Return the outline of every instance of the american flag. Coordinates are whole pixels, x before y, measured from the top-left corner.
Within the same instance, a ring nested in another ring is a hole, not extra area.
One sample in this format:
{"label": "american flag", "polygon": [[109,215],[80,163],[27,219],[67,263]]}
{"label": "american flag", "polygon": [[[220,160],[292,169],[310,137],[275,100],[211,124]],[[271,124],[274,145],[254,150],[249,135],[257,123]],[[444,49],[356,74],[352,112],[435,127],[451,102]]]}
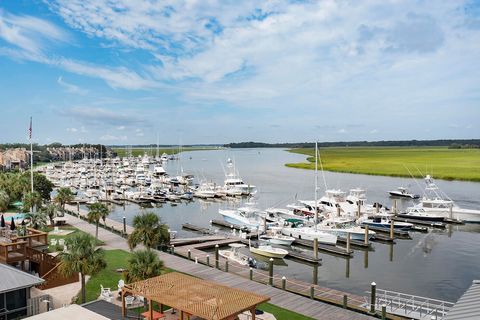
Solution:
{"label": "american flag", "polygon": [[32,117],[30,117],[30,121],[29,132],[29,138],[31,141],[32,135]]}

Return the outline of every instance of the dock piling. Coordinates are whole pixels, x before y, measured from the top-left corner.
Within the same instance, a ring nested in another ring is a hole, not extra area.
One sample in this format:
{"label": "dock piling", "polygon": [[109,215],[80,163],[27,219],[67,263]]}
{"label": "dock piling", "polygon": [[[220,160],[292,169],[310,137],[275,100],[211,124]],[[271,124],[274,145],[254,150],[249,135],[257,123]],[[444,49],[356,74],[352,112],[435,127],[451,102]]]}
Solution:
{"label": "dock piling", "polygon": [[207,266],[210,266],[210,259],[209,255],[206,255],[206,262]]}
{"label": "dock piling", "polygon": [[345,295],[343,295],[343,308],[346,309],[347,309],[348,305],[347,306],[348,301],[348,297],[345,293]]}
{"label": "dock piling", "polygon": [[314,299],[314,291],[315,289],[313,285],[311,286],[310,287],[310,298],[313,299]]}
{"label": "dock piling", "polygon": [[395,198],[393,201],[393,210],[392,210],[394,215],[398,214],[397,213],[397,201]]}
{"label": "dock piling", "polygon": [[273,258],[270,258],[269,261],[269,285],[272,286],[273,286],[273,260],[274,262]]}
{"label": "dock piling", "polygon": [[195,259],[195,264],[198,264],[198,257],[193,258]]}
{"label": "dock piling", "polygon": [[360,218],[361,214],[361,206],[360,202],[358,202],[357,207],[357,217]]}
{"label": "dock piling", "polygon": [[341,208],[339,207],[337,207],[337,217],[340,217],[341,213]]}
{"label": "dock piling", "polygon": [[282,290],[286,290],[286,278],[284,275],[282,278]]}
{"label": "dock piling", "polygon": [[368,245],[369,241],[369,226],[367,225],[365,225],[365,237],[364,239],[365,245]]}
{"label": "dock piling", "polygon": [[349,232],[347,232],[346,247],[347,252],[350,252],[351,240],[351,233]]}
{"label": "dock piling", "polygon": [[317,259],[318,259],[318,238],[314,238],[313,246],[314,252],[314,258]]}
{"label": "dock piling", "polygon": [[386,305],[384,304],[382,304],[381,318],[382,320],[386,320]]}
{"label": "dock piling", "polygon": [[390,239],[393,240],[394,238],[394,222],[393,218],[390,222]]}
{"label": "dock piling", "polygon": [[218,270],[219,268],[219,248],[218,244],[216,245],[215,246],[215,266]]}
{"label": "dock piling", "polygon": [[249,279],[252,280],[253,280],[253,269],[251,266],[249,269]]}
{"label": "dock piling", "polygon": [[188,249],[188,260],[191,260],[191,251],[192,250]]}
{"label": "dock piling", "polygon": [[175,247],[173,244],[171,247],[171,252],[174,256],[175,252]]}
{"label": "dock piling", "polygon": [[229,264],[227,259],[225,262],[225,272],[228,272],[229,270]]}
{"label": "dock piling", "polygon": [[376,296],[376,284],[377,283],[373,282],[371,284],[371,289],[370,306],[370,312],[371,314],[375,314],[375,310]]}
{"label": "dock piling", "polygon": [[123,233],[126,234],[126,218],[124,215],[123,220]]}

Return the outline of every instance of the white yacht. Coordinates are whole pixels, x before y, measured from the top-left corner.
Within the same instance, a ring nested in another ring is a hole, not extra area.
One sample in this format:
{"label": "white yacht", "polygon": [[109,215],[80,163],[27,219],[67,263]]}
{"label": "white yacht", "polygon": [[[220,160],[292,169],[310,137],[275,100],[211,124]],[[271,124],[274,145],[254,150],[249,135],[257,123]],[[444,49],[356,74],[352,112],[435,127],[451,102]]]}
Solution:
{"label": "white yacht", "polygon": [[[345,217],[336,217],[324,220],[316,226],[317,230],[333,234],[342,238],[346,238],[349,233],[351,235],[351,239],[356,240],[363,241],[365,237],[365,230],[355,224],[355,220],[351,218]],[[375,233],[374,231],[369,231],[369,238],[373,237]]]}
{"label": "white yacht", "polygon": [[331,245],[335,245],[337,241],[337,235],[319,230],[315,230],[315,228],[313,227],[298,226],[300,227],[287,226],[282,229],[282,234],[291,237],[300,239],[311,240],[317,239],[319,243],[327,244]]}
{"label": "white yacht", "polygon": [[403,198],[416,199],[420,198],[420,195],[416,194],[410,193],[407,188],[403,187],[398,187],[397,190],[393,190],[389,191],[388,192],[391,197],[398,197]]}
{"label": "white yacht", "polygon": [[269,243],[274,244],[278,244],[282,245],[289,246],[294,242],[295,238],[288,236],[284,235],[281,233],[283,228],[281,227],[271,227],[271,228],[267,230],[266,234],[260,236],[259,239],[267,241]]}
{"label": "white yacht", "polygon": [[425,176],[426,187],[423,196],[420,202],[415,208],[420,208],[424,209],[426,213],[434,213],[442,216],[445,218],[449,218],[451,213],[453,219],[461,220],[465,222],[471,222],[480,223],[480,210],[460,208],[445,194],[439,189],[430,175]]}
{"label": "white yacht", "polygon": [[250,229],[259,229],[262,224],[263,226],[262,212],[259,210],[249,206],[245,206],[247,207],[243,207],[236,209],[219,209],[220,214],[226,222],[237,225],[246,227]]}
{"label": "white yacht", "polygon": [[243,195],[250,195],[256,193],[256,187],[253,185],[246,184],[241,178],[238,173],[235,167],[232,159],[228,158],[227,161],[227,170],[225,174],[225,188],[228,190],[233,190],[237,193],[239,192]]}
{"label": "white yacht", "polygon": [[444,216],[442,213],[428,212],[424,209],[420,207],[409,207],[411,208],[407,208],[407,212],[398,214],[398,217],[405,218],[407,218],[419,220],[432,221],[439,222],[444,221]]}

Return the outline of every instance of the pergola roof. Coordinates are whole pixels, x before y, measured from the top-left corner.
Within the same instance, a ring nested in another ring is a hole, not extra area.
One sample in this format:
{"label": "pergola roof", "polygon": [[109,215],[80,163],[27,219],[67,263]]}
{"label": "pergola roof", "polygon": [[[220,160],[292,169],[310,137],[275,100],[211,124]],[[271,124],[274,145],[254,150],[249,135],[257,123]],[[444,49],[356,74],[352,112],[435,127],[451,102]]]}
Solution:
{"label": "pergola roof", "polygon": [[136,282],[125,286],[124,290],[136,295],[140,295],[157,302],[199,317],[204,319],[219,320],[233,316],[250,309],[261,303],[268,301],[269,297],[229,287],[176,272],[172,272],[142,281]]}

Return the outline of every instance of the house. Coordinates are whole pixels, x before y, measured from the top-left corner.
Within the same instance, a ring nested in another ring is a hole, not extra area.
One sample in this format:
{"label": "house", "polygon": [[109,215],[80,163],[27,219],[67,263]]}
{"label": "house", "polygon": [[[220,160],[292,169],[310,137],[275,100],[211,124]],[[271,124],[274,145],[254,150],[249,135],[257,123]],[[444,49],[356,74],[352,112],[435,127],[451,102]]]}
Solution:
{"label": "house", "polygon": [[30,152],[23,148],[14,148],[12,149],[7,149],[3,151],[0,151],[0,166],[3,170],[24,169],[29,166],[30,156]]}
{"label": "house", "polygon": [[32,287],[42,284],[45,280],[5,264],[0,264],[0,273],[1,277],[0,286],[0,319],[4,320],[15,319],[28,315],[28,302],[30,298],[30,292]]}

